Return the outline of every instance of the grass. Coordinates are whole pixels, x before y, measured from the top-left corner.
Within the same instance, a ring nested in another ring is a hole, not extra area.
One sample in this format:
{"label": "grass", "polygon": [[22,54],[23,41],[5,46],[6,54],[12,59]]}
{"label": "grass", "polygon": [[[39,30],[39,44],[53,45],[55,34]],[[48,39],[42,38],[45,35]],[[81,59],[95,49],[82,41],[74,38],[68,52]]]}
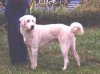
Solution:
{"label": "grass", "polygon": [[66,71],[62,71],[61,68],[62,66],[63,68],[63,60],[59,47],[57,43],[53,43],[47,47],[42,48],[39,53],[38,64],[38,66],[36,70],[31,70],[28,66],[27,68],[27,64],[21,65],[12,65],[10,62],[9,57],[9,53],[7,43],[7,34],[5,30],[3,30],[0,26],[0,74],[100,74],[100,29],[96,28],[85,28],[85,34],[82,36],[77,36],[77,43],[76,41],[77,45],[76,44],[77,48],[77,52],[79,53],[81,60],[81,65],[79,68],[76,64],[75,60],[72,55],[70,50],[69,52],[69,56],[70,62],[68,66],[68,69]]}

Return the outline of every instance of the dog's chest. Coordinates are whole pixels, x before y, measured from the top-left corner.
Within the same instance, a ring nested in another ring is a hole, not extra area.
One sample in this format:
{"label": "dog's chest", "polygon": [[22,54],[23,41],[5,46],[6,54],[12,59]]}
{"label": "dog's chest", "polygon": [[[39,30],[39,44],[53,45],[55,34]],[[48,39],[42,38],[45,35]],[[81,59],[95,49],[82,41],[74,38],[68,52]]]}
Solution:
{"label": "dog's chest", "polygon": [[25,33],[24,38],[25,43],[30,44],[32,44],[33,38],[34,36],[31,34],[26,34]]}

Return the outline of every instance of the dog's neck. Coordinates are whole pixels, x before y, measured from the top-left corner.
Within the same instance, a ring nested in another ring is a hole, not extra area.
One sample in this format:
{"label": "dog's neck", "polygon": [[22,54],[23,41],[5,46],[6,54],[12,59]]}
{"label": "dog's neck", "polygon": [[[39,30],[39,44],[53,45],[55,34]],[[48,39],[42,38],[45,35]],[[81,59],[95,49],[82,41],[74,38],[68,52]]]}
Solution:
{"label": "dog's neck", "polygon": [[29,30],[25,30],[21,28],[20,27],[21,34],[22,34],[24,38],[28,38],[32,36],[29,35],[34,35],[29,33],[32,33],[32,29],[31,31]]}

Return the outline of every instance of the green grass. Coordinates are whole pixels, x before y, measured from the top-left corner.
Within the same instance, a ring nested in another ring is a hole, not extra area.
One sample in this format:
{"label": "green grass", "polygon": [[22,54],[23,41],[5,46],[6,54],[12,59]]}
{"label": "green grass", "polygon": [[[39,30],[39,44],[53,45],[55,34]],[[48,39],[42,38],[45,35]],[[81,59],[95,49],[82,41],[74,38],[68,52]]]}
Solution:
{"label": "green grass", "polygon": [[6,31],[4,31],[1,27],[0,29],[0,74],[100,74],[100,29],[96,28],[95,29],[91,28],[85,28],[85,34],[82,36],[77,36],[77,43],[76,41],[77,52],[79,53],[81,60],[81,65],[79,68],[77,65],[74,58],[73,57],[71,53],[71,51],[69,51],[69,58],[70,62],[68,66],[68,69],[66,71],[62,71],[61,69],[63,66],[63,60],[59,47],[57,43],[53,43],[47,47],[41,49],[39,53],[38,64],[38,66],[36,70],[31,70],[28,66],[27,68],[27,64],[21,65],[12,65],[10,62],[9,57],[9,53],[7,43],[7,35]]}

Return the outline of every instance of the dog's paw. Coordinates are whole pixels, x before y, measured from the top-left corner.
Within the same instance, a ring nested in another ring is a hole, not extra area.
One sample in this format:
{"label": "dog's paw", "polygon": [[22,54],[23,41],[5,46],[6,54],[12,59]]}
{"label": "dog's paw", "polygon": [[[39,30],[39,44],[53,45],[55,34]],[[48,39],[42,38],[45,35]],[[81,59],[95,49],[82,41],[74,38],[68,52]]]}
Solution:
{"label": "dog's paw", "polygon": [[36,66],[31,66],[31,69],[35,70],[37,68],[37,64]]}
{"label": "dog's paw", "polygon": [[62,68],[63,71],[67,69],[65,66],[64,68]]}
{"label": "dog's paw", "polygon": [[76,64],[79,66],[80,68],[80,62]]}

